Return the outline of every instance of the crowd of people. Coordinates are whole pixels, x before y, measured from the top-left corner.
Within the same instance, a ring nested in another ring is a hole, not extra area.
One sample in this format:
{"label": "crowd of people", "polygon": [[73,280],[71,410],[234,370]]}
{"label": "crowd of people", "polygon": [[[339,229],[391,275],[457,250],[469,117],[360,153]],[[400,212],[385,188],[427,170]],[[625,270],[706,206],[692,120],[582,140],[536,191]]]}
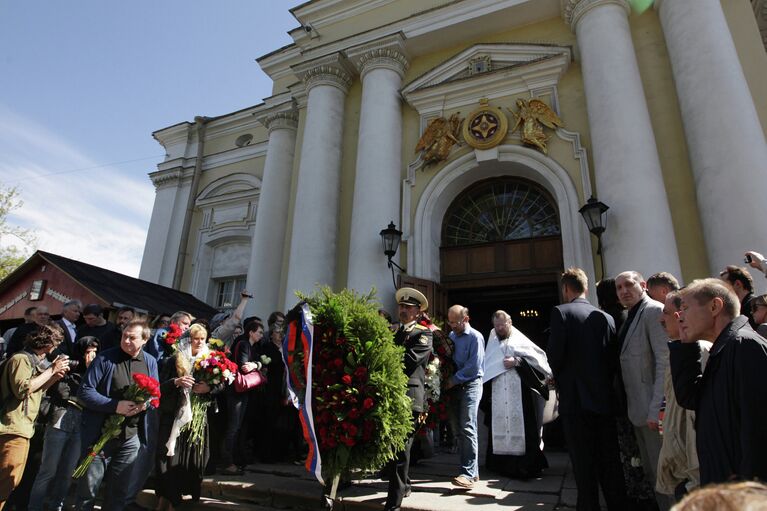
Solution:
{"label": "crowd of people", "polygon": [[[488,341],[470,322],[469,309],[456,303],[447,310],[446,335],[429,318],[427,297],[413,288],[397,290],[398,321],[388,318],[396,344],[404,347],[403,370],[408,378],[407,394],[412,403],[413,431],[401,452],[380,472],[390,485],[384,509],[396,511],[413,488],[408,473],[417,433],[426,423],[429,410],[426,379],[438,346],[447,347],[451,370],[440,386],[451,398],[450,417],[444,421],[460,459],[453,485],[466,491],[479,481],[479,409],[489,435],[484,467],[497,474],[520,479],[538,478],[548,467],[542,440],[543,426],[559,417],[578,490],[577,510],[600,510],[600,487],[608,509],[669,509],[699,497],[694,489],[711,484],[767,479],[767,412],[759,403],[767,359],[767,295],[755,296],[753,280],[747,268],[728,265],[717,278],[699,279],[682,288],[675,277],[663,271],[648,278],[629,270],[596,284],[598,308],[587,300],[589,284],[584,270],[571,267],[561,275],[562,304],[551,310],[548,344],[539,347],[514,326],[508,311],[495,311]],[[4,333],[4,360],[0,368],[0,390],[3,396],[0,426],[0,509],[61,510],[71,501],[75,509],[91,510],[100,494],[104,510],[141,509],[135,499],[153,474],[159,509],[171,511],[183,504],[184,494],[199,500],[204,474],[241,475],[249,462],[304,461],[307,452],[297,412],[288,396],[281,351],[286,316],[274,311],[265,322],[257,317],[242,318],[250,295],[243,291],[238,307],[205,320],[181,311],[157,316],[151,326],[129,306],[114,311],[115,323],[108,321],[100,306],[68,301],[54,322],[45,306],[26,310],[25,323]],[[194,377],[198,362],[221,351],[230,360],[232,377],[208,380]],[[134,397],[137,383],[155,380],[162,395],[159,404]],[[748,251],[746,263],[767,274],[767,257]]]}
{"label": "crowd of people", "polygon": [[[580,511],[600,510],[600,488],[609,510],[720,509],[724,502],[767,500],[767,487],[753,481],[767,480],[767,412],[760,404],[763,374],[767,371],[767,341],[761,334],[767,331],[767,295],[755,296],[753,279],[746,267],[727,266],[717,278],[699,279],[682,288],[674,276],[664,271],[645,279],[638,271],[626,271],[597,283],[598,308],[587,301],[588,279],[583,269],[570,268],[561,275],[562,304],[552,309],[547,346],[539,347],[513,326],[510,315],[501,309],[492,315],[493,328],[486,344],[483,335],[470,325],[468,308],[453,304],[447,315],[455,373],[447,380],[443,389],[454,392],[453,423],[459,455],[459,474],[451,480],[454,486],[470,490],[479,479],[477,412],[482,408],[488,432],[485,468],[511,478],[526,479],[539,476],[548,466],[542,443],[542,426],[559,416],[578,490],[576,507]],[[411,369],[423,344],[431,345],[431,333],[418,331],[417,312],[428,308],[425,296],[413,289],[401,289],[396,293],[401,324],[394,341],[406,348],[404,364],[411,379],[422,374]],[[410,453],[401,453],[397,465],[390,467],[390,485],[385,510],[397,510],[411,489],[406,470],[401,470]],[[747,252],[745,262],[767,275],[767,258],[756,252]],[[725,484],[748,481],[739,493]]]}
{"label": "crowd of people", "polygon": [[[78,510],[91,510],[100,494],[102,510],[142,509],[135,497],[150,483],[159,499],[157,510],[172,510],[181,505],[184,494],[198,500],[204,474],[242,475],[245,465],[257,461],[268,463],[280,461],[302,463],[307,453],[296,409],[288,398],[281,352],[285,317],[281,312],[272,313],[265,324],[259,317],[242,318],[250,294],[243,292],[238,307],[205,320],[183,311],[156,316],[150,323],[127,306],[114,311],[115,322],[108,321],[102,307],[73,300],[63,304],[60,319],[53,321],[46,307],[33,307],[25,311],[25,323],[4,333],[3,360],[0,370],[0,389],[4,398],[0,430],[0,507],[37,511],[66,509],[65,503]],[[226,354],[237,373],[257,375],[257,383],[241,390],[223,378],[215,384],[194,379],[194,361],[214,352]],[[156,380],[162,397],[155,405],[129,399],[138,374]],[[201,402],[207,411],[201,429],[185,427],[182,417]],[[115,417],[121,417],[115,433],[96,453],[89,451],[112,425]],[[72,478],[76,470],[90,457],[80,477]],[[179,335],[172,350],[167,342],[168,335]]]}

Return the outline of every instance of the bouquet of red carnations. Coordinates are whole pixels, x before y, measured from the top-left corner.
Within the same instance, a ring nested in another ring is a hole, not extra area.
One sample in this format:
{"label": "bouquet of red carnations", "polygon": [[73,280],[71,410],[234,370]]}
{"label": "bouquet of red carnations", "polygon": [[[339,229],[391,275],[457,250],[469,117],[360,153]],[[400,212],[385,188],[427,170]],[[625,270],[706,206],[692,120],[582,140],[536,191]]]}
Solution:
{"label": "bouquet of red carnations", "polygon": [[165,346],[166,354],[172,354],[176,349],[176,345],[179,339],[183,334],[181,329],[176,323],[171,323],[167,329],[159,335],[163,341]]}
{"label": "bouquet of red carnations", "polygon": [[[146,375],[138,373],[133,373],[132,376],[134,383],[127,388],[122,399],[134,402],[140,404],[148,402],[150,406],[157,407],[161,396],[159,383],[158,380]],[[73,474],[73,478],[78,478],[84,475],[92,461],[104,447],[108,441],[119,436],[122,429],[122,425],[126,417],[119,414],[112,414],[105,421],[102,434],[96,443],[91,447],[90,451],[80,463]]]}
{"label": "bouquet of red carnations", "polygon": [[[194,361],[193,376],[197,383],[205,383],[212,387],[222,384],[228,385],[233,382],[238,369],[236,364],[227,358],[225,353],[218,351],[211,351],[200,356]],[[192,412],[192,420],[183,426],[182,430],[188,430],[191,443],[203,442],[204,438],[206,423],[207,410],[212,401],[208,398],[192,393],[190,397]]]}

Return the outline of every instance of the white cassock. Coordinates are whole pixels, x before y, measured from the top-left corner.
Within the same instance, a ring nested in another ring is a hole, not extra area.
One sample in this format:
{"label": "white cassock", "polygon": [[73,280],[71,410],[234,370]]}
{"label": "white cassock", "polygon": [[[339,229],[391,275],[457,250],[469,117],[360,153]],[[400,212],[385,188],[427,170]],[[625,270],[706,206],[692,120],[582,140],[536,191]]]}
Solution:
{"label": "white cassock", "polygon": [[[498,339],[495,329],[491,331],[485,354],[483,379],[485,383],[492,381],[492,443],[493,453],[499,455],[525,455],[525,428],[522,401],[522,391],[530,389],[524,388],[516,368],[506,369],[503,364],[504,357],[522,357],[528,364],[549,379],[552,374],[545,352],[512,325],[510,336],[505,339]],[[537,436],[541,439],[544,399],[534,393],[536,408],[536,421],[539,429]],[[543,449],[543,440],[539,448]]]}

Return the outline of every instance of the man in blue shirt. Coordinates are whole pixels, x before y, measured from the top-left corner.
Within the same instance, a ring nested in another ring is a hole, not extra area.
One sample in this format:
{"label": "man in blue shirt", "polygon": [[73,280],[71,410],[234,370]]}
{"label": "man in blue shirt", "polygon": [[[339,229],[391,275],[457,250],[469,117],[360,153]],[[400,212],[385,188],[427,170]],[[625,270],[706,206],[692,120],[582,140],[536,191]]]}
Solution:
{"label": "man in blue shirt", "polygon": [[475,481],[479,481],[478,468],[478,445],[477,416],[479,404],[482,394],[484,351],[485,344],[483,335],[469,325],[469,309],[460,305],[454,305],[448,311],[448,324],[452,330],[449,335],[455,346],[453,358],[457,371],[448,381],[447,388],[457,387],[457,411],[459,419],[458,442],[461,471],[459,475],[452,480],[453,485],[468,489],[472,488]]}

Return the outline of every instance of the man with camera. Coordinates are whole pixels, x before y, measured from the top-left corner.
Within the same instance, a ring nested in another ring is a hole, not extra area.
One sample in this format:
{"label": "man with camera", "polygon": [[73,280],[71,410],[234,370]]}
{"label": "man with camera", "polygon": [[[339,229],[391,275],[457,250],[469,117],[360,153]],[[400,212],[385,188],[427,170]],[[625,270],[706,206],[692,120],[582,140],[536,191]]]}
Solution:
{"label": "man with camera", "polygon": [[67,355],[58,355],[46,368],[44,360],[46,356],[54,351],[63,338],[60,329],[45,325],[40,327],[26,338],[25,348],[6,361],[0,370],[0,394],[2,398],[2,416],[0,420],[0,466],[4,468],[0,473],[0,510],[2,510],[9,496],[20,482],[26,464],[30,440],[34,433],[34,423],[39,411],[42,394],[69,371],[69,363]]}

